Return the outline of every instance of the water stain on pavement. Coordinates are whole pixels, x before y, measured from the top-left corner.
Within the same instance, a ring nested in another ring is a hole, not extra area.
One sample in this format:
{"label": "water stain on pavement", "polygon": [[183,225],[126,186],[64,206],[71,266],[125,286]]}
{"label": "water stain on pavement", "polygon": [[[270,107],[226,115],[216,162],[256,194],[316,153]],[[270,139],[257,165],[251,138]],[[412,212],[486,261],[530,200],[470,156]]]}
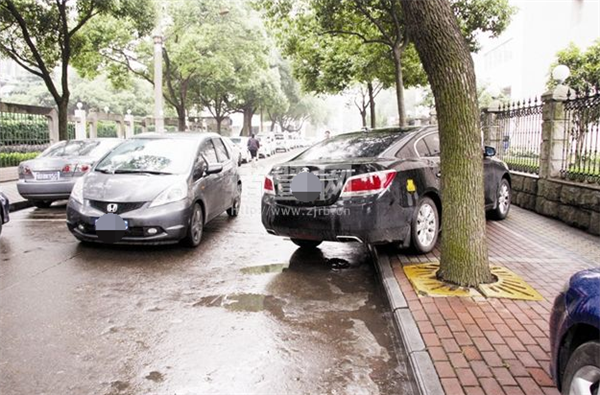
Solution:
{"label": "water stain on pavement", "polygon": [[164,375],[161,373],[157,371],[153,371],[144,377],[147,379],[151,381],[157,382],[161,382],[164,381]]}
{"label": "water stain on pavement", "polygon": [[289,267],[289,263],[280,263],[276,264],[271,264],[255,266],[246,267],[241,269],[240,271],[245,274],[259,274],[276,273],[280,273]]}
{"label": "water stain on pavement", "polygon": [[260,312],[265,311],[270,313],[280,319],[285,317],[283,307],[285,303],[283,300],[271,295],[254,294],[250,293],[239,293],[241,294],[220,295],[203,297],[191,306],[218,307],[223,307],[228,310],[236,312]]}

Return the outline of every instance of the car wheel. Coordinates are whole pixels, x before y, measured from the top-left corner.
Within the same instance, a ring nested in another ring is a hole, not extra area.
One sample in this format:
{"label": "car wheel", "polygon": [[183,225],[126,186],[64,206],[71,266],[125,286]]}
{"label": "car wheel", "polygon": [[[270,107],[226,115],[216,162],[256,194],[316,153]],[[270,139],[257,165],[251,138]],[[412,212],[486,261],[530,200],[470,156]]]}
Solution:
{"label": "car wheel", "polygon": [[53,201],[34,201],[33,203],[35,207],[40,208],[48,208],[51,206],[52,202]]}
{"label": "car wheel", "polygon": [[491,213],[491,218],[498,220],[502,220],[506,218],[509,212],[511,203],[512,192],[510,184],[506,178],[503,178],[498,187],[496,207]]}
{"label": "car wheel", "polygon": [[436,244],[439,231],[439,217],[437,207],[431,198],[426,197],[421,199],[413,215],[411,223],[411,238],[413,247],[420,253],[424,254],[432,251]]}
{"label": "car wheel", "polygon": [[301,239],[291,238],[291,241],[295,244],[302,248],[313,249],[319,246],[322,242],[322,241],[309,240],[305,240]]}
{"label": "car wheel", "polygon": [[183,243],[187,246],[192,248],[197,247],[200,243],[202,238],[203,230],[203,224],[204,218],[202,209],[199,203],[193,205],[191,216],[190,223],[187,234],[183,240]]}
{"label": "car wheel", "polygon": [[587,394],[591,395],[596,394],[600,385],[600,342],[596,341],[590,341],[580,346],[576,349],[568,360],[562,382],[562,395],[580,395]]}
{"label": "car wheel", "polygon": [[235,199],[234,200],[232,207],[228,208],[227,210],[227,214],[231,217],[236,217],[238,216],[241,204],[241,200],[242,188],[241,184],[238,184],[237,191],[237,195]]}

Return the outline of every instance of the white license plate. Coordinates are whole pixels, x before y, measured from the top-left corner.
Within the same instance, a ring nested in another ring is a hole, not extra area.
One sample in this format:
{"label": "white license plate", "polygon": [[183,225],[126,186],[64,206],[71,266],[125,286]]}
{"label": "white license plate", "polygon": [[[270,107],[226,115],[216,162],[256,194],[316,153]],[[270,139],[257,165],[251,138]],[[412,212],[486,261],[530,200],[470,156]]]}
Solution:
{"label": "white license plate", "polygon": [[[124,220],[125,228],[127,231],[128,227],[128,221],[126,220]],[[96,218],[94,222],[95,222],[95,227],[96,225],[96,224],[99,219],[100,218]]]}
{"label": "white license plate", "polygon": [[60,176],[60,172],[37,172],[39,173],[35,173],[35,179],[41,181],[55,181],[59,180]]}

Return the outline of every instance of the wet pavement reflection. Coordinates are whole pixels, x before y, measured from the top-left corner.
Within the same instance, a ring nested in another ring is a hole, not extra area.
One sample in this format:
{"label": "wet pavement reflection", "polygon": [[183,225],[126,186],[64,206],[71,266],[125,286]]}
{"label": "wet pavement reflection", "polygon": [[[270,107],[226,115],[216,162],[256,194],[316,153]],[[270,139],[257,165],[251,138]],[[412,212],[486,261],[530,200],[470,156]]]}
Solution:
{"label": "wet pavement reflection", "polygon": [[315,394],[416,394],[403,348],[394,334],[390,312],[380,288],[367,250],[357,244],[324,243],[314,250],[301,250],[288,240],[266,234],[260,223],[260,186],[268,165],[285,158],[285,154],[264,161],[260,167],[243,166],[244,184],[243,207],[237,220],[223,215],[208,225],[201,246],[193,251],[179,246],[153,247],[93,246],[81,245],[66,231],[64,203],[45,209],[31,209],[15,213],[0,238],[0,393],[4,395],[21,394]]}

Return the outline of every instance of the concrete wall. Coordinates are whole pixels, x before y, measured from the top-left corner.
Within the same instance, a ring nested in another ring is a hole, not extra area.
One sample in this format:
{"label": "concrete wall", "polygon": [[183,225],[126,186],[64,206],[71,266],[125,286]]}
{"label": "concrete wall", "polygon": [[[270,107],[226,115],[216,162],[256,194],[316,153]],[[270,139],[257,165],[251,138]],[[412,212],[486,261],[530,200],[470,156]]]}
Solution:
{"label": "concrete wall", "polygon": [[542,215],[558,219],[570,225],[584,230],[592,234],[600,235],[600,187],[551,179],[541,179],[535,176],[512,173],[513,204],[538,213]]}

